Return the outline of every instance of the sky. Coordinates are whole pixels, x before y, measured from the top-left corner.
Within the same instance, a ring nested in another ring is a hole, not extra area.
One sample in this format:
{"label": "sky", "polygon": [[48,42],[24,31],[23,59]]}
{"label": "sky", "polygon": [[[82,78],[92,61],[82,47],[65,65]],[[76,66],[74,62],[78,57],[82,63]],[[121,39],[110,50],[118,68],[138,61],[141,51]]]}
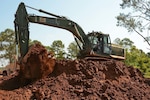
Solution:
{"label": "sky", "polygon": [[[144,40],[139,36],[135,33],[128,33],[126,29],[123,27],[118,27],[116,26],[117,22],[116,17],[122,11],[119,5],[122,1],[123,0],[2,0],[0,4],[1,7],[0,12],[1,13],[0,20],[1,25],[0,26],[0,32],[4,31],[5,29],[9,28],[14,30],[14,22],[13,24],[14,19],[14,15],[17,9],[18,5],[22,2],[24,2],[26,6],[27,5],[33,7],[37,9],[42,9],[51,13],[53,13],[57,15],[65,16],[70,19],[79,24],[87,35],[88,32],[96,31],[100,32],[100,31],[106,34],[109,34],[112,42],[117,38],[123,39],[124,38],[128,38],[133,41],[137,48],[149,53],[148,46]],[[30,35],[31,40],[36,40],[40,41],[43,45],[50,46],[54,40],[60,40],[64,43],[66,48],[68,47],[69,43],[70,43],[75,40],[74,39],[72,33],[69,32],[65,30],[48,26],[44,26],[44,25],[30,23],[29,27]],[[31,9],[27,8],[27,12],[31,14],[52,17],[38,12]]]}

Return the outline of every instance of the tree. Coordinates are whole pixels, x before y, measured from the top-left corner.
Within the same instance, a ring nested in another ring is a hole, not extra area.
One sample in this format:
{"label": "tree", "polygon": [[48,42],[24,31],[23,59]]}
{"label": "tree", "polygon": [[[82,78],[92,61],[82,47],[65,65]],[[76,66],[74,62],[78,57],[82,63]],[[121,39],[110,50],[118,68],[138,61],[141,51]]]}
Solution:
{"label": "tree", "polygon": [[61,59],[65,58],[66,52],[64,50],[65,47],[61,40],[58,40],[54,41],[49,49],[51,50],[49,51],[53,51],[55,54],[56,58]]}
{"label": "tree", "polygon": [[9,63],[12,63],[14,59],[14,56],[12,55],[15,55],[15,32],[14,31],[10,29],[6,29],[6,30],[0,33],[0,46],[1,44],[0,53],[1,51],[0,56],[1,60],[2,58],[9,61]]}
{"label": "tree", "polygon": [[76,58],[78,53],[79,53],[79,49],[76,43],[77,42],[71,42],[68,47],[67,49],[68,51],[68,58],[75,59]]}
{"label": "tree", "polygon": [[148,52],[147,55],[150,59],[150,52]]}
{"label": "tree", "polygon": [[127,50],[129,50],[133,45],[135,43],[128,38],[124,38],[121,40],[120,38],[116,38],[114,41],[114,43],[121,46]]}
{"label": "tree", "polygon": [[135,45],[134,47],[134,43],[130,40],[131,39],[125,38],[121,40],[120,38],[116,38],[114,41],[114,43],[122,46],[126,49],[126,57],[125,55],[126,59],[124,61],[126,65],[130,66],[134,66],[134,67],[139,69],[144,75],[146,77],[150,77],[150,55],[149,53],[145,54],[142,50],[137,49]]}
{"label": "tree", "polygon": [[131,51],[126,53],[126,58],[125,63],[130,66],[134,66],[134,67],[139,69],[144,75],[146,77],[150,77],[150,57],[141,50],[137,49],[134,45],[130,50]]}
{"label": "tree", "polygon": [[113,42],[115,44],[122,46],[122,43],[120,38],[116,38]]}
{"label": "tree", "polygon": [[41,42],[37,40],[33,40],[33,42],[30,38],[29,40],[29,45],[32,45],[36,43],[43,44]]}
{"label": "tree", "polygon": [[120,13],[117,17],[117,26],[122,26],[126,28],[130,32],[135,32],[139,35],[146,41],[149,46],[150,46],[150,41],[149,43],[150,37],[148,36],[146,36],[143,34],[148,32],[149,35],[150,25],[150,1],[146,0],[122,0],[122,4],[120,4],[121,8],[127,11],[131,10],[129,11],[131,12],[125,13]]}

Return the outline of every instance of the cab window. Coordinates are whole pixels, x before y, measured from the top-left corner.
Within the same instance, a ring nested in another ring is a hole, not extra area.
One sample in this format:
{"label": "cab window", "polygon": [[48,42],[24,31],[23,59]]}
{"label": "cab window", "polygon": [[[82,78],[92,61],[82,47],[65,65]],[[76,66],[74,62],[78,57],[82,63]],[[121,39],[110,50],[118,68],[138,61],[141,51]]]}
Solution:
{"label": "cab window", "polygon": [[111,49],[110,48],[111,44],[109,36],[104,36],[103,40],[104,46],[103,50],[104,48],[104,53],[109,54],[111,53]]}

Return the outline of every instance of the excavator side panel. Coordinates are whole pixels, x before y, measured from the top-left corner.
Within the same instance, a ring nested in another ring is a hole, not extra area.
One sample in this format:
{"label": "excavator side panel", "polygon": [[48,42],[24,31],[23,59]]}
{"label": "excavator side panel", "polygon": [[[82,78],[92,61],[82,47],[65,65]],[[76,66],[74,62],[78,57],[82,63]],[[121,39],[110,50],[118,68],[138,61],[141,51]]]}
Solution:
{"label": "excavator side panel", "polygon": [[111,50],[111,57],[117,59],[124,60],[125,58],[125,53],[124,49],[119,46],[115,45],[112,45],[111,48],[112,52]]}

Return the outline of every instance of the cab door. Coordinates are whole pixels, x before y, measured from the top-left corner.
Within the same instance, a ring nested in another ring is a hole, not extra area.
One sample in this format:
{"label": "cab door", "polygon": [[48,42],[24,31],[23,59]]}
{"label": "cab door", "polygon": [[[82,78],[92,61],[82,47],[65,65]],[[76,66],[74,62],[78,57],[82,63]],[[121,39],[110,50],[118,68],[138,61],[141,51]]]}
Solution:
{"label": "cab door", "polygon": [[111,54],[111,43],[109,35],[103,35],[103,53],[109,55]]}

